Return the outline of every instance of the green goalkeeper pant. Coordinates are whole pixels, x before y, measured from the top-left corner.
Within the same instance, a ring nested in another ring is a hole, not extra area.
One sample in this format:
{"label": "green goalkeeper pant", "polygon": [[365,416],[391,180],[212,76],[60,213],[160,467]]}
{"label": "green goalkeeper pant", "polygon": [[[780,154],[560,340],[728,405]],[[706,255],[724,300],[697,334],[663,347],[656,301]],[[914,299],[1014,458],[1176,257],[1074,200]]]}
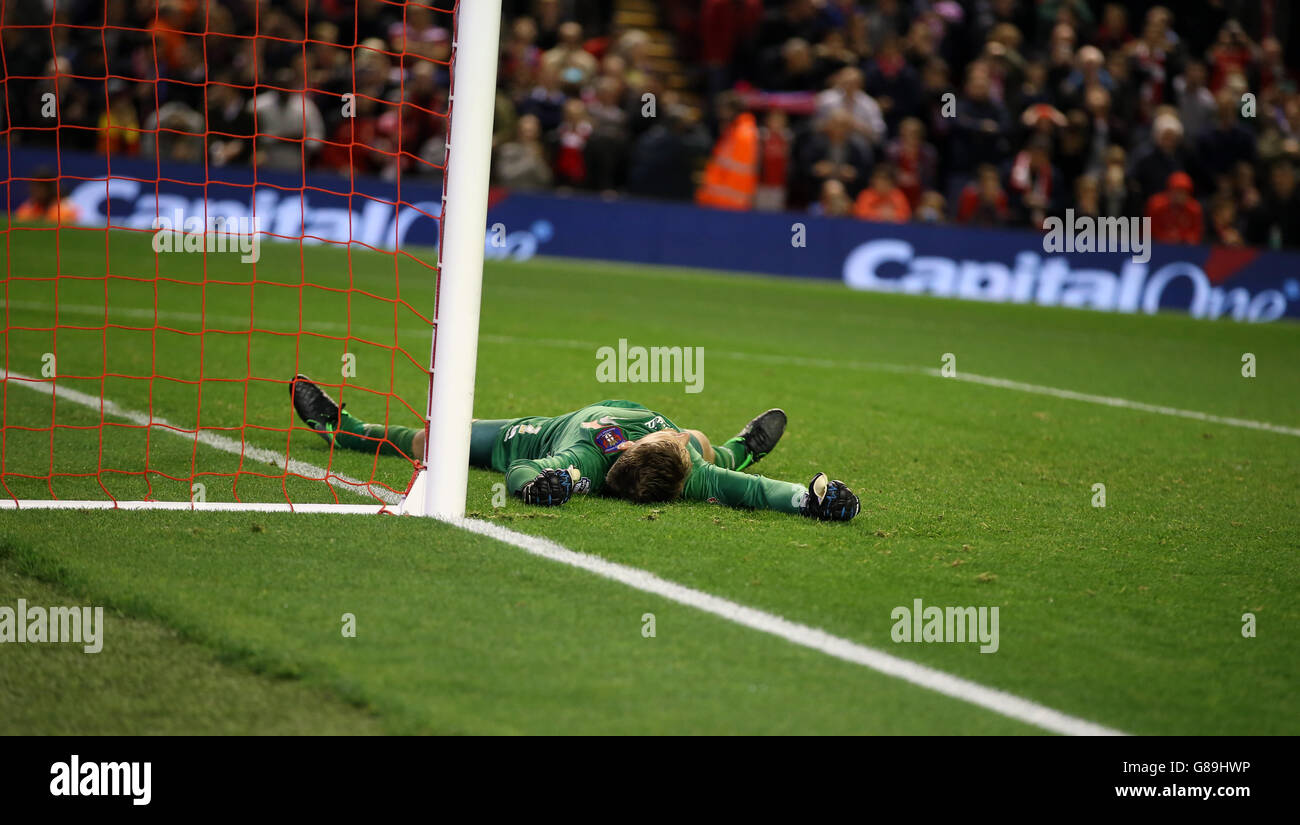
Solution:
{"label": "green goalkeeper pant", "polygon": [[501,419],[497,420],[478,420],[473,422],[471,426],[469,461],[470,466],[486,469],[492,469],[492,456],[494,447],[504,429],[516,419]]}

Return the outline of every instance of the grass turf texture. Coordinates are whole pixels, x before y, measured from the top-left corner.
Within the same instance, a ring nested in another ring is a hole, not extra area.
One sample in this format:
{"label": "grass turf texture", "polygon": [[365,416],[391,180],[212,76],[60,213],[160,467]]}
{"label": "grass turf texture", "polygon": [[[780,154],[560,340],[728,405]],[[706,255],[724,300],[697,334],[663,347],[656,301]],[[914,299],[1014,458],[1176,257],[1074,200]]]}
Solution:
{"label": "grass turf texture", "polygon": [[[606,397],[630,397],[723,440],[761,408],[783,405],[792,420],[784,442],[757,469],[800,482],[822,468],[863,496],[863,515],[847,526],[687,502],[651,508],[580,497],[557,511],[490,507],[495,474],[472,472],[469,507],[481,516],[1011,692],[1090,720],[1136,733],[1297,733],[1297,720],[1300,438],[1023,393],[874,366],[936,367],[951,352],[958,370],[1296,427],[1300,422],[1300,330],[1293,324],[1249,326],[848,292],[839,285],[557,261],[489,264],[485,279],[475,414],[484,417],[558,413]],[[18,569],[178,632],[246,671],[291,676],[373,710],[386,730],[398,732],[1028,732],[1021,724],[443,525],[389,518],[244,514],[27,512],[0,514],[0,536]],[[392,343],[393,305],[343,292],[265,285],[159,290],[160,323],[196,331],[198,310],[228,331],[253,311],[258,326],[288,332],[303,329]],[[157,350],[145,334],[95,330],[8,334],[8,368],[34,376],[54,346],[61,374],[101,375],[105,360],[130,374],[194,375],[197,337],[174,334]],[[285,379],[297,369],[322,377],[338,375],[343,342],[304,335],[203,335],[204,377]],[[395,295],[393,258],[360,251],[331,249],[264,244],[259,279],[312,284]],[[1001,650],[982,656],[974,645],[892,643],[890,610],[920,597],[928,605],[998,605]],[[704,347],[704,392],[687,395],[680,384],[609,385],[595,381],[596,348],[628,344]],[[59,280],[60,323],[103,326],[103,299],[133,326],[154,314],[151,284]],[[289,427],[284,385],[256,381],[203,390],[202,425]],[[410,468],[399,460],[330,452],[311,433],[245,429],[248,441],[336,471],[403,487]],[[149,464],[183,480],[152,479],[156,498],[187,499],[189,470],[233,472],[236,459],[176,437],[154,435]],[[110,429],[100,460],[93,431],[59,430],[56,463],[138,469],[144,452],[137,431]],[[386,349],[355,343],[358,385],[421,403],[422,375]],[[62,274],[103,275],[104,233],[63,231],[58,246]],[[53,274],[53,233],[10,233],[10,274]],[[49,284],[8,283],[9,326],[49,326]],[[195,388],[154,380],[151,409],[176,424],[194,426]],[[5,423],[49,427],[50,399],[12,384],[5,394]],[[109,235],[114,274],[152,274],[148,235]],[[6,433],[5,470],[49,466],[49,432],[16,436]],[[349,408],[364,418],[410,423],[401,404],[349,388]],[[148,382],[109,379],[105,395],[126,408],[149,408]],[[196,731],[216,730],[199,691],[173,711]],[[401,263],[402,295],[419,304],[432,295],[420,268]],[[240,477],[245,499],[282,500],[280,480]],[[201,256],[162,256],[172,276],[202,281]],[[98,480],[60,479],[58,496],[104,498]],[[208,278],[249,278],[230,258],[208,256]],[[58,422],[94,427],[99,413],[59,403]],[[418,358],[428,334],[402,315],[402,344]],[[141,495],[139,475],[102,477],[116,496]],[[36,702],[32,727],[57,729],[58,705]],[[330,500],[321,483],[294,482],[294,500]],[[43,483],[4,478],[16,494],[48,498]],[[229,479],[207,477],[208,500],[230,500]],[[339,615],[357,614],[358,638],[341,639]],[[641,638],[642,613],[656,613],[658,636]],[[1240,376],[1242,353],[1258,358],[1258,378]],[[1242,613],[1258,616],[1258,637],[1242,638]],[[1096,482],[1106,484],[1107,507],[1091,507]],[[59,382],[98,395],[99,381]]]}

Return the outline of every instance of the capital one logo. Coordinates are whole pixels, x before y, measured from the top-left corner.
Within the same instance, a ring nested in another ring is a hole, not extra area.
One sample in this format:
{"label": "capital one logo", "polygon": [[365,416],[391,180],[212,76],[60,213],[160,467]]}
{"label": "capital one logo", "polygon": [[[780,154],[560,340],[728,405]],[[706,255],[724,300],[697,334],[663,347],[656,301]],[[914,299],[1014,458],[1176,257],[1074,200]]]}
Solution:
{"label": "capital one logo", "polygon": [[1125,259],[1119,273],[1101,269],[1073,268],[1064,256],[1045,256],[1030,250],[1019,251],[1012,266],[998,261],[959,260],[935,255],[917,255],[912,244],[899,239],[877,239],[860,244],[845,258],[842,277],[848,286],[858,289],[999,302],[1028,303],[1119,312],[1153,314],[1159,310],[1164,291],[1182,280],[1192,293],[1186,309],[1193,318],[1214,319],[1229,315],[1237,321],[1265,322],[1277,320],[1286,313],[1288,297],[1281,291],[1267,288],[1252,295],[1244,288],[1225,289],[1213,286],[1201,268],[1189,262],[1171,262],[1150,273],[1146,263]]}

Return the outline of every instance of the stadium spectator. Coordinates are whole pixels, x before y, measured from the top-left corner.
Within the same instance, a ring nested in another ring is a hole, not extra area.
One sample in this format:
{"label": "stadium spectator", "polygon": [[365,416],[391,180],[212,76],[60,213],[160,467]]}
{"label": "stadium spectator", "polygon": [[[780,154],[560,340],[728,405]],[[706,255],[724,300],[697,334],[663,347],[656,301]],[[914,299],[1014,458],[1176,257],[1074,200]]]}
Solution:
{"label": "stadium spectator", "polygon": [[660,112],[648,129],[637,138],[631,152],[628,175],[627,189],[630,194],[649,197],[689,201],[695,192],[692,176],[698,160],[708,157],[710,146],[708,134],[700,124],[695,110],[674,102],[670,96],[665,96]]}
{"label": "stadium spectator", "polygon": [[885,39],[883,46],[870,62],[863,83],[865,92],[883,114],[885,122],[893,131],[904,119],[916,115],[920,110],[922,96],[920,78],[916,69],[908,63],[902,52],[899,38],[891,36]]}
{"label": "stadium spectator", "polygon": [[1142,211],[1142,202],[1126,171],[1126,154],[1120,146],[1112,146],[1107,153],[1106,163],[1099,182],[1099,214],[1108,217],[1123,217],[1140,215]]}
{"label": "stadium spectator", "polygon": [[1129,29],[1127,8],[1121,3],[1112,2],[1106,4],[1103,10],[1102,17],[1095,34],[1094,41],[1099,48],[1107,52],[1123,48],[1133,39]]}
{"label": "stadium spectator", "polygon": [[908,199],[909,205],[914,209],[919,205],[923,191],[931,189],[935,186],[938,164],[938,156],[934,147],[925,142],[925,127],[918,118],[910,117],[901,122],[898,138],[889,145],[886,157],[898,171],[898,184]]}
{"label": "stadium spectator", "polygon": [[1178,117],[1189,134],[1198,135],[1212,124],[1217,112],[1216,96],[1208,89],[1207,82],[1208,77],[1205,64],[1199,60],[1189,60],[1184,72],[1173,80],[1173,88],[1178,101]]}
{"label": "stadium spectator", "polygon": [[872,5],[866,16],[867,27],[870,32],[870,47],[873,52],[879,52],[890,35],[900,35],[907,32],[909,25],[909,16],[900,0],[879,0]]}
{"label": "stadium spectator", "polygon": [[[926,65],[929,61],[941,56],[936,40],[943,31],[942,22],[936,17],[925,18],[919,16],[912,20],[910,26],[904,27],[906,37],[903,49],[906,60],[914,67]],[[876,51],[882,51],[888,43],[889,33],[887,32]]]}
{"label": "stadium spectator", "polygon": [[859,194],[854,205],[854,215],[861,219],[879,222],[898,223],[907,222],[911,216],[911,208],[903,191],[896,185],[894,168],[886,163],[880,163],[872,170],[870,185]]}
{"label": "stadium spectator", "polygon": [[1216,198],[1211,207],[1210,226],[1210,234],[1209,241],[1215,244],[1227,246],[1240,246],[1244,244],[1244,236],[1242,232],[1235,203],[1229,198]]}
{"label": "stadium spectator", "polygon": [[836,179],[828,179],[823,184],[818,198],[810,207],[810,213],[829,217],[845,217],[853,214],[853,201],[849,196],[842,182]]}
{"label": "stadium spectator", "polygon": [[[334,131],[322,147],[316,160],[323,165],[335,169],[351,169],[358,175],[379,175],[385,167],[386,159],[381,151],[387,146],[387,139],[381,140],[379,118],[380,102],[367,95],[356,97],[354,116],[340,118]],[[251,132],[252,120],[249,116],[249,131]]]}
{"label": "stadium spectator", "polygon": [[868,144],[873,145],[880,143],[886,135],[886,124],[880,107],[874,99],[863,90],[863,75],[859,69],[852,67],[842,69],[832,78],[831,87],[816,96],[816,113],[814,121],[815,126],[824,126],[834,112],[845,111],[849,114],[852,131]]}
{"label": "stadium spectator", "polygon": [[792,134],[788,125],[788,118],[784,110],[774,109],[766,113],[760,133],[760,153],[758,183],[756,192],[755,209],[762,211],[779,211],[785,207],[786,187],[789,171]]}
{"label": "stadium spectator", "polygon": [[1092,125],[1087,114],[1083,110],[1073,109],[1066,115],[1065,124],[1058,134],[1055,161],[1062,174],[1066,186],[1072,186],[1079,176],[1100,164],[1101,160],[1095,153],[1104,152],[1104,147],[1095,146],[1092,141]]}
{"label": "stadium spectator", "polygon": [[565,83],[571,85],[581,85],[590,81],[597,72],[598,66],[596,59],[583,48],[583,27],[577,22],[569,21],[560,24],[558,45],[542,55],[542,64],[562,78]]}
{"label": "stadium spectator", "polygon": [[519,95],[534,86],[537,71],[541,63],[541,52],[536,43],[538,34],[536,22],[530,17],[524,16],[514,20],[510,27],[510,35],[501,49],[499,73],[506,88]]}
{"label": "stadium spectator", "polygon": [[630,134],[628,127],[629,115],[623,99],[623,85],[620,79],[602,75],[592,85],[594,96],[587,106],[587,112],[592,128],[587,143],[586,158],[588,170],[588,182],[592,189],[613,192],[623,181],[627,159],[627,150]]}
{"label": "stadium spectator", "polygon": [[1153,140],[1139,151],[1133,162],[1132,174],[1140,195],[1144,201],[1164,189],[1171,175],[1176,172],[1187,172],[1190,166],[1187,149],[1183,145],[1183,126],[1172,112],[1165,112],[1156,118],[1152,130]]}
{"label": "stadium spectator", "polygon": [[1256,153],[1255,136],[1239,124],[1240,98],[1225,88],[1217,95],[1217,111],[1214,123],[1197,137],[1196,151],[1200,161],[1199,167],[1208,178],[1203,182],[1207,188],[1215,185],[1215,177],[1229,175],[1238,162],[1254,162]]}
{"label": "stadium spectator", "polygon": [[[98,131],[96,127],[98,119],[96,105],[86,88],[73,77],[74,69],[70,58],[60,56],[49,61],[45,68],[45,76],[55,79],[52,88],[57,100],[58,124],[75,127],[60,129],[59,134],[60,147],[89,152],[94,147]],[[48,125],[49,119],[42,104],[32,122]]]}
{"label": "stadium spectator", "polygon": [[389,101],[396,105],[386,106],[379,120],[381,134],[387,135],[393,156],[386,165],[386,176],[391,177],[400,170],[402,174],[433,173],[445,160],[445,134],[446,120],[437,113],[446,110],[447,104],[443,91],[447,85],[439,80],[440,65],[432,60],[409,60],[405,86],[390,93]]}
{"label": "stadium spectator", "polygon": [[1058,212],[1063,206],[1065,184],[1063,176],[1052,160],[1050,139],[1042,135],[1036,135],[1029,140],[1025,147],[1012,160],[1007,176],[1012,212],[1018,222],[1036,229],[1041,227],[1045,218]]}
{"label": "stadium spectator", "polygon": [[1084,95],[1084,111],[1088,120],[1089,138],[1086,168],[1090,173],[1099,174],[1106,161],[1109,148],[1116,146],[1122,147],[1129,144],[1129,126],[1114,115],[1111,104],[1112,98],[1111,93],[1104,87],[1098,84],[1087,88]]}
{"label": "stadium spectator", "polygon": [[122,81],[109,81],[110,102],[106,111],[100,114],[98,124],[98,138],[96,151],[101,154],[116,155],[135,155],[139,152],[140,128],[136,110],[128,89]]}
{"label": "stadium spectator", "polygon": [[817,42],[826,25],[819,18],[813,0],[784,0],[779,6],[766,12],[760,24],[756,46],[761,50],[780,49],[782,45],[793,39],[801,39],[807,42]]}
{"label": "stadium spectator", "polygon": [[798,91],[809,92],[817,89],[825,76],[824,68],[818,66],[809,43],[802,39],[796,38],[786,42],[779,51],[769,56],[762,73],[761,84],[764,89],[774,91]]}
{"label": "stadium spectator", "polygon": [[763,15],[763,3],[759,0],[703,0],[699,16],[700,58],[705,78],[706,102],[711,102],[718,93],[730,87],[735,79],[736,63],[747,58]]}
{"label": "stadium spectator", "polygon": [[559,72],[552,66],[542,65],[536,73],[537,82],[521,100],[517,101],[517,109],[520,114],[531,114],[537,118],[544,131],[549,134],[559,127],[564,117],[564,105],[567,98],[561,87]]}
{"label": "stadium spectator", "polygon": [[[1172,13],[1160,5],[1148,10],[1142,32],[1139,38],[1129,43],[1125,49],[1141,73],[1143,80],[1139,86],[1144,108],[1150,109],[1168,102],[1169,80],[1172,74],[1176,74],[1181,62],[1181,54],[1177,37],[1171,30]],[[1217,90],[1217,86],[1211,83],[1211,91]]]}
{"label": "stadium spectator", "polygon": [[971,65],[967,75],[964,97],[956,101],[956,116],[953,121],[951,147],[951,170],[960,177],[967,176],[980,165],[986,163],[998,164],[1005,157],[1006,139],[1009,123],[1005,108],[991,97],[990,78],[987,65],[980,61]]}
{"label": "stadium spectator", "polygon": [[872,165],[872,152],[865,143],[853,135],[853,119],[847,110],[841,108],[831,111],[820,130],[803,146],[796,171],[799,191],[818,192],[827,179],[836,179],[843,183],[851,198],[855,197],[864,185],[867,171]]}
{"label": "stadium spectator", "polygon": [[1100,86],[1108,91],[1113,87],[1113,82],[1105,67],[1105,57],[1103,52],[1094,46],[1086,45],[1077,50],[1075,68],[1062,84],[1061,91],[1062,103],[1068,108],[1083,105],[1085,91],[1091,86]]}
{"label": "stadium spectator", "polygon": [[1245,72],[1254,62],[1258,49],[1246,34],[1237,20],[1229,20],[1220,30],[1217,41],[1209,51],[1209,60],[1212,68],[1209,86],[1211,90],[1217,94],[1227,83],[1231,75]]}
{"label": "stadium spectator", "polygon": [[563,119],[554,136],[553,160],[555,179],[560,185],[581,186],[587,182],[586,152],[588,141],[593,130],[592,124],[587,115],[586,106],[580,99],[572,98],[565,101]]}
{"label": "stadium spectator", "polygon": [[33,179],[28,182],[29,197],[13,212],[13,220],[21,222],[45,222],[59,224],[75,224],[79,217],[79,210],[75,205],[61,196],[59,181],[50,167],[38,167],[31,172]]}
{"label": "stadium spectator", "polygon": [[170,102],[164,104],[145,121],[143,126],[144,132],[140,142],[140,151],[145,158],[152,159],[156,157],[159,162],[203,162],[205,150],[205,117],[181,102]]}
{"label": "stadium spectator", "polygon": [[1204,229],[1203,209],[1193,196],[1193,181],[1187,173],[1175,172],[1169,176],[1167,189],[1152,196],[1146,205],[1146,213],[1151,219],[1151,236],[1155,242],[1173,244],[1195,244],[1200,242]]}
{"label": "stadium spectator", "polygon": [[842,69],[857,65],[860,61],[859,57],[848,44],[844,30],[840,28],[831,28],[826,31],[821,41],[813,46],[813,60],[821,77],[831,77]]}
{"label": "stadium spectator", "polygon": [[1003,23],[993,27],[984,46],[984,55],[987,61],[993,68],[1003,100],[1010,103],[1016,100],[1016,90],[1023,86],[1028,68],[1028,62],[1020,50],[1023,40],[1021,33],[1014,25]]}
{"label": "stadium spectator", "polygon": [[492,167],[496,183],[514,190],[525,191],[543,189],[552,183],[553,175],[545,147],[542,143],[540,122],[535,115],[527,114],[518,119],[516,138],[504,143],[499,147]]}
{"label": "stadium spectator", "polygon": [[946,201],[942,194],[934,190],[923,193],[919,206],[913,211],[913,219],[919,222],[934,224],[941,224],[946,222]]}
{"label": "stadium spectator", "polygon": [[216,166],[248,163],[252,153],[253,118],[248,102],[231,83],[232,79],[227,75],[221,75],[208,86],[207,128],[208,156],[209,162]]}
{"label": "stadium spectator", "polygon": [[620,37],[615,50],[623,62],[624,81],[635,91],[646,87],[655,73],[650,54],[650,36],[642,30],[629,30]]}
{"label": "stadium spectator", "polygon": [[[286,69],[277,75],[278,85],[288,91],[272,88],[254,97],[253,104],[257,120],[259,162],[273,168],[291,170],[304,168],[319,150],[324,136],[324,125],[319,110],[309,97],[303,93],[303,74],[300,58],[295,68]],[[202,116],[198,114],[200,139],[202,131]]]}
{"label": "stadium spectator", "polygon": [[735,211],[752,209],[757,186],[759,139],[757,123],[754,115],[744,109],[737,94],[729,93],[719,96],[717,103],[720,123],[724,124],[704,173],[702,182],[696,194],[696,203]]}
{"label": "stadium spectator", "polygon": [[1282,158],[1274,162],[1270,169],[1268,183],[1260,203],[1247,218],[1247,239],[1251,244],[1272,248],[1300,248],[1300,194],[1297,190],[1296,169],[1292,161]]}
{"label": "stadium spectator", "polygon": [[959,223],[977,226],[996,227],[1009,223],[1011,215],[1009,198],[1002,184],[998,170],[993,164],[983,164],[979,168],[975,179],[963,188],[958,206],[957,219]]}

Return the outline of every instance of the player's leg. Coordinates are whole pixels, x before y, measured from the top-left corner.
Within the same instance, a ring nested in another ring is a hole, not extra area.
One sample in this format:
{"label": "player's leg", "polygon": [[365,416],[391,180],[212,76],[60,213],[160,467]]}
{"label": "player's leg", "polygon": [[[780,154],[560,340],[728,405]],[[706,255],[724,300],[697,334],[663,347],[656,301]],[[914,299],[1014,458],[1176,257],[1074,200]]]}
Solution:
{"label": "player's leg", "polygon": [[[382,455],[399,455],[417,459],[423,456],[424,428],[418,428],[366,423],[347,412],[322,389],[304,375],[298,375],[291,382],[291,397],[293,405],[300,418],[326,441],[344,449],[373,453],[377,451]],[[418,450],[416,443],[417,436],[419,440]]]}
{"label": "player's leg", "polygon": [[716,465],[728,469],[740,471],[745,469],[763,458],[774,448],[782,436],[787,422],[787,417],[783,410],[774,408],[763,413],[753,419],[735,436],[724,443],[713,447],[715,458],[711,461]]}

